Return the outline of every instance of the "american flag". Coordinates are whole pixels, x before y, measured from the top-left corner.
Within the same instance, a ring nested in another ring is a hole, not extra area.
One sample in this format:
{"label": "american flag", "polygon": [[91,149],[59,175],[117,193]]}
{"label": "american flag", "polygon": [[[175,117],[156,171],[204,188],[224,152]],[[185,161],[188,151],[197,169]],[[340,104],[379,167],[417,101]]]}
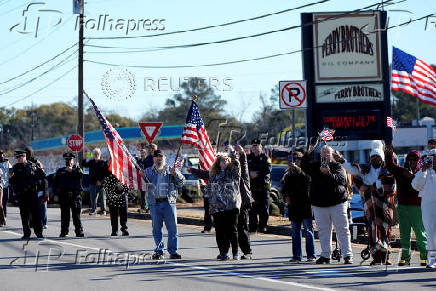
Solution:
{"label": "american flag", "polygon": [[393,129],[391,130],[396,130],[396,123],[393,119],[392,117],[387,117],[387,126],[391,128]]}
{"label": "american flag", "polygon": [[92,104],[103,131],[111,157],[111,162],[109,168],[110,172],[124,184],[128,186],[130,189],[139,190],[145,190],[145,183],[140,174],[140,168],[137,164],[135,159],[124,144],[122,138],[102,114],[92,99],[86,95]]}
{"label": "american flag", "polygon": [[330,141],[334,139],[333,136],[333,135],[335,132],[335,130],[333,129],[324,128],[319,134],[320,139],[324,141]]}
{"label": "american flag", "polygon": [[202,170],[208,170],[215,160],[216,156],[214,151],[210,143],[202,118],[201,118],[198,106],[195,101],[192,101],[192,104],[190,108],[186,119],[186,123],[182,134],[181,143],[191,144],[197,147],[198,151],[199,149],[200,159],[199,163]]}
{"label": "american flag", "polygon": [[178,157],[174,165],[176,169],[181,169],[183,167],[184,161],[184,157]]}
{"label": "american flag", "polygon": [[411,55],[397,48],[393,47],[392,74],[391,86],[392,90],[405,92],[414,96],[423,102],[433,105],[436,105],[436,72],[431,66]]}

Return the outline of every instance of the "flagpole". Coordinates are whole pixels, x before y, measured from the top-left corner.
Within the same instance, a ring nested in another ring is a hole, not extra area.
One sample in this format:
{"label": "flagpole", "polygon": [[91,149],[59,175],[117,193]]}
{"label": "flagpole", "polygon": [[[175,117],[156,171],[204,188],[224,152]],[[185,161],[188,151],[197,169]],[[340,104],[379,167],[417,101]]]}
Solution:
{"label": "flagpole", "polygon": [[[174,165],[175,165],[180,153],[180,151],[182,147],[182,142],[180,139],[178,149],[176,153],[174,161]],[[192,101],[196,101],[198,97],[197,95],[194,95],[192,99]]]}

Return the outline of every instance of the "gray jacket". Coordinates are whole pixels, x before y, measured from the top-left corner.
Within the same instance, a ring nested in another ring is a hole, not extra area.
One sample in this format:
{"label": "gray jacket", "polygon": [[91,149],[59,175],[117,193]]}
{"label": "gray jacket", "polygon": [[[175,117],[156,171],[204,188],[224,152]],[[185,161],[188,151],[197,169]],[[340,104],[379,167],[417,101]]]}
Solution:
{"label": "gray jacket", "polygon": [[206,190],[209,196],[210,212],[212,214],[225,211],[237,209],[239,210],[241,207],[241,197],[239,189],[241,173],[241,169],[239,161],[232,157],[232,163],[224,170],[215,174],[212,170],[210,176],[209,182],[206,187]]}

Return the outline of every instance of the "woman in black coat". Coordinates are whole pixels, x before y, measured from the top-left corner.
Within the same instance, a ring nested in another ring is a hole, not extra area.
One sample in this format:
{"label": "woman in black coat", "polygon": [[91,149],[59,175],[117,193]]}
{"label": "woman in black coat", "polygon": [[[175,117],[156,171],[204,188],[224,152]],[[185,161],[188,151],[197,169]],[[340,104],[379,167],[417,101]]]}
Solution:
{"label": "woman in black coat", "polygon": [[292,255],[291,262],[298,262],[303,260],[301,243],[302,231],[302,225],[304,226],[304,230],[306,241],[306,249],[307,261],[311,262],[315,261],[315,250],[314,233],[312,221],[312,211],[309,196],[310,186],[311,180],[309,176],[301,170],[300,165],[301,159],[303,156],[303,152],[295,152],[288,160],[288,168],[281,181],[282,185],[281,192],[289,206],[289,218],[291,222],[292,248]]}

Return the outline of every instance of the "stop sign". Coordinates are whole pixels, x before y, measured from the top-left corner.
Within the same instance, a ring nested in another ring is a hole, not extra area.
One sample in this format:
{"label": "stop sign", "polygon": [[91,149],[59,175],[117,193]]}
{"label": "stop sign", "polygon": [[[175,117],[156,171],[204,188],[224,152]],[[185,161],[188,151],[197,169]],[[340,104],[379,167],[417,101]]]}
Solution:
{"label": "stop sign", "polygon": [[83,146],[83,138],[78,134],[73,134],[68,138],[67,143],[68,147],[74,152],[78,152],[82,150]]}

